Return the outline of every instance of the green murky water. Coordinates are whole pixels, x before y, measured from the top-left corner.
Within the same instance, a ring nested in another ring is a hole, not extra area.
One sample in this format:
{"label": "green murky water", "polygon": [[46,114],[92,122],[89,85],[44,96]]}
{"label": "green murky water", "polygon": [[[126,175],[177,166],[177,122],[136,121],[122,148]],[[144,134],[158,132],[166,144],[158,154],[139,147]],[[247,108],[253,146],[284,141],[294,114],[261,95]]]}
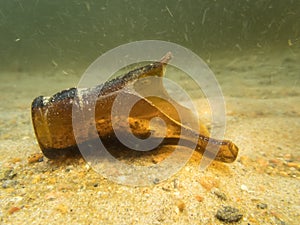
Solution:
{"label": "green murky water", "polygon": [[179,0],[153,1],[142,0],[138,1],[70,0],[56,0],[52,1],[32,0],[0,0],[0,28],[1,32],[0,43],[1,48],[0,57],[0,70],[20,71],[29,70],[49,70],[58,66],[64,70],[75,70],[81,72],[96,58],[102,53],[121,44],[139,40],[156,39],[174,42],[189,48],[203,57],[208,57],[212,52],[227,49],[239,51],[250,48],[267,47],[272,48],[279,45],[288,47],[293,44],[299,44],[300,28],[300,2],[296,0],[283,1],[279,0],[240,1],[198,0],[183,1]]}

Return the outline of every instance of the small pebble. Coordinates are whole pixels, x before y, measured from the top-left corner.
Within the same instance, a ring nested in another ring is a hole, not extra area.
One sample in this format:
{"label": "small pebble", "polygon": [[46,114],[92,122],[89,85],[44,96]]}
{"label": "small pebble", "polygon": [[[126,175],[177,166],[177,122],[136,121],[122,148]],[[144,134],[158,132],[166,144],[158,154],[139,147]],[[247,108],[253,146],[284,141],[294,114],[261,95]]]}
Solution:
{"label": "small pebble", "polygon": [[174,179],[173,182],[173,184],[174,188],[178,188],[179,186],[179,180],[178,179]]}
{"label": "small pebble", "polygon": [[185,203],[182,201],[180,199],[177,203],[177,206],[180,212],[184,212],[183,211],[186,207]]}
{"label": "small pebble", "polygon": [[241,164],[245,166],[249,166],[251,163],[251,159],[247,156],[241,156],[240,159],[239,158]]}
{"label": "small pebble", "polygon": [[9,215],[10,214],[12,214],[20,210],[21,208],[14,206],[12,207],[8,210]]}
{"label": "small pebble", "polygon": [[273,211],[271,211],[271,216],[272,214],[275,218],[276,224],[284,225],[288,225],[287,224],[284,220],[282,215],[277,212]]}
{"label": "small pebble", "polygon": [[262,209],[267,209],[267,204],[263,203],[258,203],[257,206],[257,208]]}
{"label": "small pebble", "polygon": [[68,207],[67,206],[63,204],[59,204],[58,206],[57,204],[56,210],[63,214],[66,214],[68,211]]}
{"label": "small pebble", "polygon": [[220,183],[219,180],[216,179],[212,177],[206,176],[200,178],[200,182],[201,186],[205,188],[205,189],[209,191],[213,188],[215,187],[219,187]]}
{"label": "small pebble", "polygon": [[14,186],[18,184],[18,182],[14,180],[4,180],[2,184],[2,188],[5,188],[3,189],[8,188],[9,188]]}
{"label": "small pebble", "polygon": [[199,195],[196,195],[195,198],[198,202],[203,202],[204,199],[205,198]]}
{"label": "small pebble", "polygon": [[170,185],[166,185],[162,187],[162,190],[169,192],[171,191],[171,190],[169,186]]}
{"label": "small pebble", "polygon": [[288,161],[288,162],[292,160],[293,156],[290,154],[286,154],[283,156],[284,160]]}
{"label": "small pebble", "polygon": [[8,169],[10,170],[6,170],[4,173],[4,176],[2,180],[11,180],[17,176],[17,175],[16,171],[15,173],[13,169]]}
{"label": "small pebble", "polygon": [[269,164],[269,162],[263,158],[257,158],[256,163],[257,161],[257,166],[256,168],[258,172],[262,172],[266,169]]}
{"label": "small pebble", "polygon": [[269,162],[271,165],[272,166],[274,167],[282,165],[282,160],[275,158],[274,159],[270,159]]}
{"label": "small pebble", "polygon": [[213,189],[212,192],[214,194],[220,199],[226,201],[227,199],[227,195],[226,197],[225,193],[222,192],[217,189]]}
{"label": "small pebble", "polygon": [[30,155],[27,159],[27,160],[29,164],[38,162],[42,162],[43,160],[43,154],[39,153],[37,153]]}
{"label": "small pebble", "polygon": [[159,178],[155,178],[153,181],[154,184],[158,184],[160,182]]}
{"label": "small pebble", "polygon": [[241,190],[248,192],[249,192],[249,190],[247,186],[243,184],[241,186]]}
{"label": "small pebble", "polygon": [[19,157],[15,158],[12,158],[10,161],[10,162],[15,163],[21,162],[21,158],[17,158]]}
{"label": "small pebble", "polygon": [[231,223],[240,221],[241,220],[243,216],[238,209],[234,208],[230,206],[224,206],[223,208],[218,210],[216,216],[216,218],[227,223]]}
{"label": "small pebble", "polygon": [[290,167],[297,169],[300,169],[300,164],[299,164],[295,162],[290,162],[286,164],[289,168]]}

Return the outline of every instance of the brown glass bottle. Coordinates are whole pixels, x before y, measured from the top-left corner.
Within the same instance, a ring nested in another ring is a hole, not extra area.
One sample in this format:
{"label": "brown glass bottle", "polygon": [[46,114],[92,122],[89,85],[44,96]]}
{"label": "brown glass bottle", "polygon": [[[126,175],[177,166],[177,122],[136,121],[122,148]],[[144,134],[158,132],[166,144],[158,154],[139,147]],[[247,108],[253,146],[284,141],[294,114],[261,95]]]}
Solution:
{"label": "brown glass bottle", "polygon": [[[203,153],[209,143],[209,147],[218,147],[218,152],[214,160],[230,163],[236,159],[238,152],[237,146],[230,141],[224,140],[221,141],[210,138],[207,129],[202,125],[195,127],[195,120],[196,118],[190,110],[176,103],[168,95],[164,89],[161,79],[164,73],[165,66],[170,56],[166,56],[160,62],[156,62],[134,70],[122,76],[95,87],[87,89],[79,89],[73,88],[59,92],[51,97],[38,96],[32,103],[32,120],[36,136],[41,149],[46,157],[54,159],[79,155],[78,145],[100,138],[107,146],[117,144],[119,144],[115,132],[116,130],[126,136],[132,134],[136,137],[141,139],[150,138],[149,140],[162,139],[160,145],[175,145],[179,144],[188,147],[194,148]],[[116,97],[121,95],[124,102],[133,98],[136,102],[130,111],[129,115],[118,115],[118,117],[112,119],[112,108]],[[164,124],[158,123],[151,124],[152,118],[159,118],[164,121]],[[74,133],[74,129],[76,129],[76,139]],[[77,125],[74,127],[74,120]],[[156,95],[151,95],[152,91]],[[115,123],[113,128],[112,121]]]}

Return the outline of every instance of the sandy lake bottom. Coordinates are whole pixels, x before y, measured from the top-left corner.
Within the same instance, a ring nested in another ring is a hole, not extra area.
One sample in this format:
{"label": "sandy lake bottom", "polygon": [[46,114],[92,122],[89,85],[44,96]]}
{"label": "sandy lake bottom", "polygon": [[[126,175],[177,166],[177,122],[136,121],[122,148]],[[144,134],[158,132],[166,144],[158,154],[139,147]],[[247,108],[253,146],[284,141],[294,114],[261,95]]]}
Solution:
{"label": "sandy lake bottom", "polygon": [[145,187],[136,187],[120,185],[102,177],[90,168],[83,159],[67,160],[60,162],[51,161],[46,158],[41,162],[29,163],[27,158],[41,152],[34,135],[30,115],[30,104],[34,97],[41,95],[49,95],[77,84],[79,76],[63,73],[61,69],[43,74],[29,74],[25,72],[1,72],[0,79],[0,185],[0,224],[173,224],[224,224],[216,216],[217,212],[227,206],[240,211],[231,213],[229,220],[239,220],[238,224],[296,224],[300,219],[300,144],[299,140],[300,122],[300,63],[300,50],[290,48],[274,51],[259,49],[238,54],[223,53],[210,58],[208,64],[215,74],[222,88],[226,102],[227,120],[225,137],[238,145],[240,150],[237,160],[231,164],[214,162],[204,171],[199,170],[200,155],[196,152],[185,166],[173,176],[159,184]]}

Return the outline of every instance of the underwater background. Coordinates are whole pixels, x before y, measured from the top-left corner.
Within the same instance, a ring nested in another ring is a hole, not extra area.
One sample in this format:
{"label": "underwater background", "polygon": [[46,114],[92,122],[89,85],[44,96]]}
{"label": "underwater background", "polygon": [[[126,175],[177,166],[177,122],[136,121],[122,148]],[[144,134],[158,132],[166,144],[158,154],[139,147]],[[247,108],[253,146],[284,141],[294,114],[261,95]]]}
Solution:
{"label": "underwater background", "polygon": [[25,1],[19,0],[1,0],[0,19],[1,37],[0,41],[1,51],[0,56],[1,60],[0,65],[1,70],[50,70],[56,66],[66,70],[77,69],[81,71],[101,54],[119,45],[138,40],[163,40],[177,43],[190,49],[204,58],[216,51],[229,50],[239,51],[247,49],[287,47],[294,44],[299,45],[300,19],[299,20],[300,2],[295,0],[223,1],[193,0],[183,1],[179,0],[149,1],[144,0],[138,1],[93,1],[57,0],[51,1],[29,0]]}

